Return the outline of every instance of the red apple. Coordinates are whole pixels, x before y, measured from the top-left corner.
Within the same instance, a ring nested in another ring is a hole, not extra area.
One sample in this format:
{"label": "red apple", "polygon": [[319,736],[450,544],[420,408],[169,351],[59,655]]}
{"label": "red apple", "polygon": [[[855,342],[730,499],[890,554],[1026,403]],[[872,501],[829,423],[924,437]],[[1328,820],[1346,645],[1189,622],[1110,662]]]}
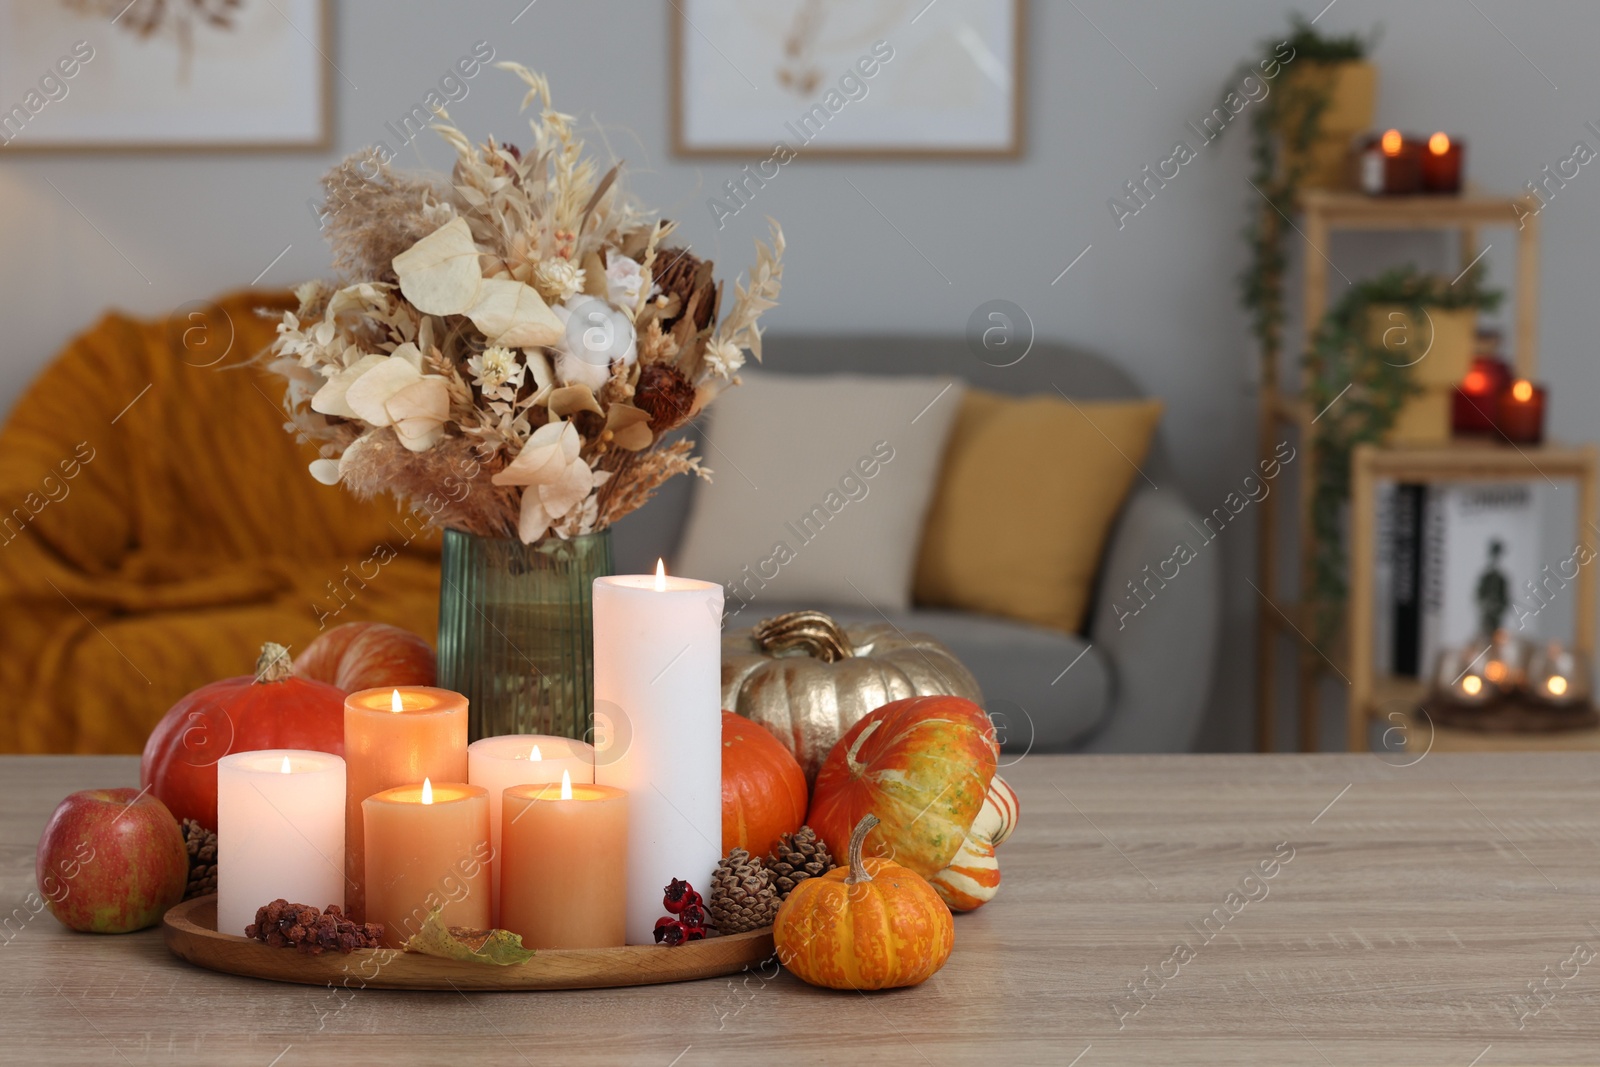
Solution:
{"label": "red apple", "polygon": [[36,857],[37,888],[55,917],[65,926],[83,932],[122,933],[144,929],[158,923],[166,910],[182,900],[188,880],[188,856],[181,828],[167,807],[157,797],[130,787],[79,791],[65,798],[53,813],[39,841]]}

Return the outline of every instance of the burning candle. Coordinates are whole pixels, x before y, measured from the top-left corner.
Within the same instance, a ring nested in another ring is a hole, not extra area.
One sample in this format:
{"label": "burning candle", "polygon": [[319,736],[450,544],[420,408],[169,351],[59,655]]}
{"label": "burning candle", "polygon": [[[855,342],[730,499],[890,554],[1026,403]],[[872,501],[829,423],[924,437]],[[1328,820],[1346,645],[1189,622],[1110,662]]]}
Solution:
{"label": "burning candle", "polygon": [[427,777],[422,783],[386,789],[362,800],[366,850],[366,920],[384,924],[383,945],[398,948],[421,928],[431,910],[442,907],[444,925],[483,929],[491,928],[491,891],[493,868],[490,851],[488,794],[484,787],[452,783],[435,786]]}
{"label": "burning candle", "polygon": [[278,898],[321,908],[345,903],[345,760],[327,753],[297,750],[261,750],[226,755],[218,762],[217,875],[218,884],[217,925],[219,932],[243,935],[260,906]]}
{"label": "burning candle", "polygon": [[715,583],[667,576],[659,563],[656,574],[602,577],[594,580],[595,782],[629,793],[627,872],[627,941],[631,944],[653,944],[653,927],[661,912],[661,890],[674,878],[686,879],[698,888],[707,885],[721,854],[721,620],[724,590]]}
{"label": "burning candle", "polygon": [[626,944],[628,825],[629,796],[622,790],[600,785],[574,784],[565,771],[560,784],[518,785],[506,788],[503,798],[502,917],[499,925],[520,935],[525,946],[538,949],[617,947]]}
{"label": "burning candle", "polygon": [[[468,782],[487,788],[490,805],[490,837],[497,864],[502,856],[502,794],[509,786],[560,783],[565,776],[575,783],[592,784],[594,779],[594,748],[587,743],[569,738],[544,735],[504,735],[479,739],[468,746]],[[500,925],[500,878],[492,885],[493,909],[496,925]]]}
{"label": "burning candle", "polygon": [[1590,695],[1590,686],[1587,666],[1584,660],[1557,642],[1551,642],[1533,656],[1528,674],[1533,696],[1542,703],[1563,707],[1582,704],[1587,705]]}
{"label": "burning candle", "polygon": [[1370,195],[1395,195],[1416,193],[1421,187],[1421,154],[1419,145],[1396,129],[1390,129],[1376,139],[1369,139],[1360,156],[1359,185],[1362,191]]}
{"label": "burning candle", "polygon": [[1452,410],[1452,429],[1455,434],[1464,436],[1493,434],[1498,416],[1501,395],[1509,385],[1510,371],[1506,364],[1496,356],[1479,354],[1474,357],[1471,368],[1456,389]]}
{"label": "burning candle", "polygon": [[1500,432],[1511,442],[1521,444],[1537,444],[1543,441],[1546,400],[1546,392],[1544,388],[1525,379],[1520,379],[1501,395],[1497,423]]}
{"label": "burning candle", "polygon": [[1436,132],[1429,139],[1421,156],[1421,183],[1425,192],[1454,194],[1461,192],[1464,155],[1464,144],[1442,132]]}
{"label": "burning candle", "polygon": [[467,699],[459,694],[431,687],[365,689],[347,696],[345,704],[345,757],[348,767],[345,826],[348,913],[354,921],[366,921],[362,801],[380,791],[433,778],[443,782],[459,782],[467,780]]}

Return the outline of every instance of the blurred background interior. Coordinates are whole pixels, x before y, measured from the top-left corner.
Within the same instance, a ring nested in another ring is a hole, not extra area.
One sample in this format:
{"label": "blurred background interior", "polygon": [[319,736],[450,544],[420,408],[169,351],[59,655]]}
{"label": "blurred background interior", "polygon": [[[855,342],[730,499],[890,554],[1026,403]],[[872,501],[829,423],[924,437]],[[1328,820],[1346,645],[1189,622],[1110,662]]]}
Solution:
{"label": "blurred background interior", "polygon": [[[732,277],[778,219],[788,240],[781,304],[766,315],[766,358],[692,430],[717,481],[679,480],[615,529],[618,570],[668,569],[725,583],[731,631],[798,607],[932,637],[972,669],[1011,750],[1142,751],[1598,745],[1591,703],[1598,365],[1594,358],[1600,74],[1590,55],[1600,9],[1581,0],[1375,3],[986,0],[461,0],[0,0],[0,412],[0,680],[9,695],[0,751],[135,752],[168,706],[210,678],[247,672],[264,639],[302,647],[333,619],[390,621],[432,638],[438,613],[438,536],[407,525],[391,500],[362,502],[313,480],[283,422],[283,382],[253,362],[303,281],[335,275],[322,231],[339,203],[318,181],[347,154],[380,143],[395,167],[447,171],[455,154],[423,121],[438,103],[461,130],[519,141],[521,84],[492,63],[511,59],[541,72],[603,166],[622,160],[634,191],[680,225],[674,242]],[[378,578],[364,571],[379,544],[394,547]],[[794,566],[772,562],[778,540],[797,548]]]}

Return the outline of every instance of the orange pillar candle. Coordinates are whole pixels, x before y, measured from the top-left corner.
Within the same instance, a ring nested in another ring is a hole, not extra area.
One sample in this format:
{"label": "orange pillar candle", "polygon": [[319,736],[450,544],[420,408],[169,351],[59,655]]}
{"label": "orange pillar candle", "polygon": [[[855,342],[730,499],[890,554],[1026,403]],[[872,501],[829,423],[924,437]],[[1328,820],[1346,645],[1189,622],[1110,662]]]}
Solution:
{"label": "orange pillar candle", "polygon": [[420,783],[426,778],[441,782],[467,781],[468,700],[460,694],[432,687],[403,687],[362,690],[346,696],[344,737],[347,772],[345,835],[346,911],[354,921],[365,921],[364,825],[362,803],[369,796],[392,787]]}
{"label": "orange pillar candle", "polygon": [[491,928],[491,881],[494,871],[490,856],[488,792],[482,787],[452,783],[435,786],[426,778],[421,784],[400,786],[376,793],[362,802],[366,847],[366,921],[384,924],[383,945],[397,949],[421,928],[430,911],[441,907],[444,925],[484,929]]}
{"label": "orange pillar candle", "polygon": [[573,784],[565,773],[561,784],[509,786],[502,795],[502,856],[499,863],[501,927],[521,935],[524,946],[537,949],[622,947],[626,942],[628,795],[623,790],[601,785]]}

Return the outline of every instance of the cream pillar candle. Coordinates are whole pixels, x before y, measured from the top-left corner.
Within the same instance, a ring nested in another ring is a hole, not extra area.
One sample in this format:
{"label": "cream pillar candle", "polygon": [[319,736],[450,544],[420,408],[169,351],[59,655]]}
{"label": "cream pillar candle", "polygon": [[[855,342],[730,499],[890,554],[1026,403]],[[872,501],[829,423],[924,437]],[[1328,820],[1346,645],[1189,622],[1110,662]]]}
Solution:
{"label": "cream pillar candle", "polygon": [[715,583],[665,576],[659,567],[656,575],[597,577],[593,588],[596,782],[628,793],[627,942],[652,945],[654,924],[662,913],[662,891],[674,877],[688,880],[704,895],[721,854],[721,708],[720,689],[722,588]]}
{"label": "cream pillar candle", "polygon": [[217,928],[220,932],[242,936],[261,906],[278,898],[323,909],[345,903],[344,854],[346,764],[342,758],[324,752],[295,750],[257,750],[225,756],[218,762],[217,857],[218,889]]}
{"label": "cream pillar candle", "polygon": [[[479,739],[468,746],[468,783],[486,788],[489,796],[490,838],[497,867],[502,855],[502,793],[511,785],[561,783],[564,771],[573,784],[592,784],[594,779],[594,749],[584,741],[548,735],[503,735]],[[492,910],[497,926],[500,920],[500,880],[497,876],[492,883]]]}

